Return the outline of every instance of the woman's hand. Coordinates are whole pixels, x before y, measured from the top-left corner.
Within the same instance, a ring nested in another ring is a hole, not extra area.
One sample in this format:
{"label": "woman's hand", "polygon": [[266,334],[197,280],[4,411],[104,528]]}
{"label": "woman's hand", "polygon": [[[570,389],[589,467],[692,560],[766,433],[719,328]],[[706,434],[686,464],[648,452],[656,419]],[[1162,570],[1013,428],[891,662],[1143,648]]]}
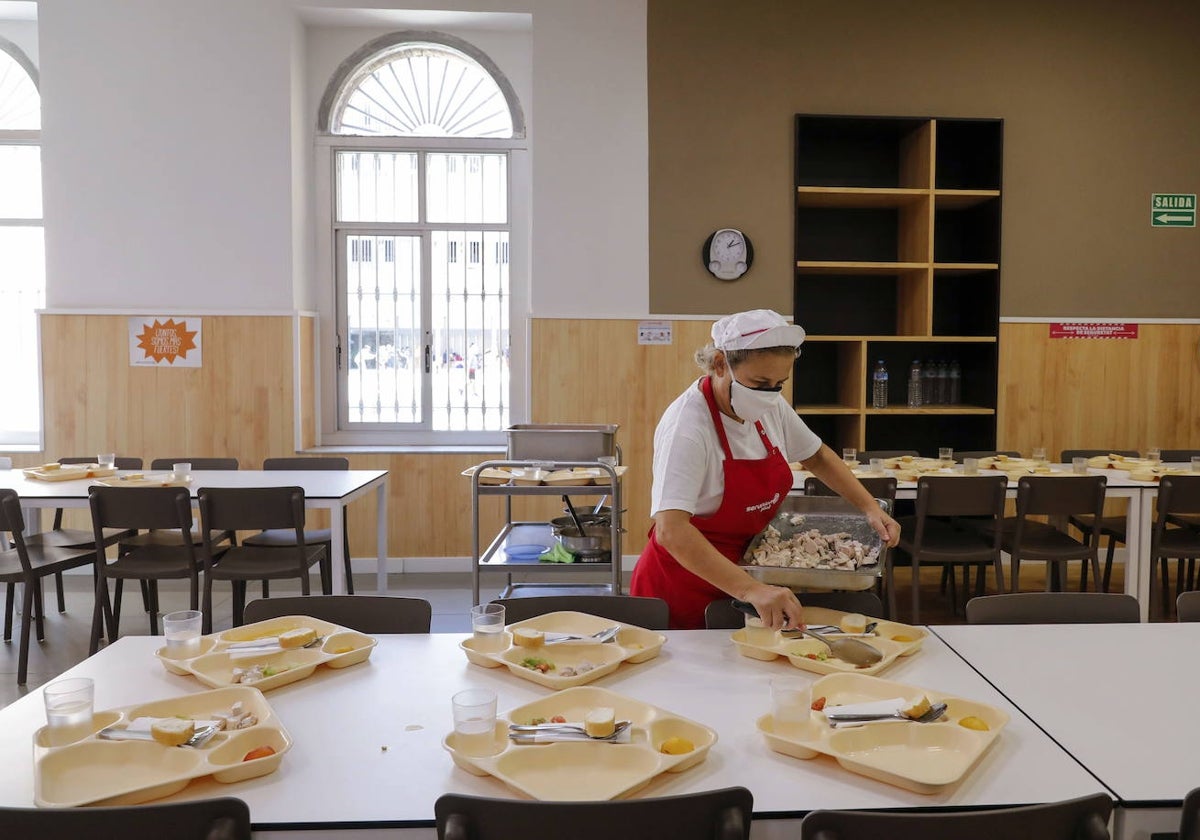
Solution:
{"label": "woman's hand", "polygon": [[743,595],[743,599],[755,607],[764,626],[774,630],[791,628],[804,629],[805,625],[802,619],[802,607],[792,590],[785,587],[773,586],[757,582]]}
{"label": "woman's hand", "polygon": [[889,515],[876,505],[866,513],[868,521],[876,532],[885,542],[888,547],[895,547],[898,543],[901,531],[901,525]]}

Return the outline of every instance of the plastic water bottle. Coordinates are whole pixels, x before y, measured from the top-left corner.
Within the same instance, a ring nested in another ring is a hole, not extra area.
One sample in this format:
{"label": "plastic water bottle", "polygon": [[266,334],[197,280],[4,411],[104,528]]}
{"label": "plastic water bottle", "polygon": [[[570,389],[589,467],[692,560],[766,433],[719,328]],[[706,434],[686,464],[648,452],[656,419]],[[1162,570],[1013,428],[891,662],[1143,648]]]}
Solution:
{"label": "plastic water bottle", "polygon": [[878,360],[873,375],[872,408],[886,408],[888,404],[888,385],[889,375],[887,369],[883,360]]}
{"label": "plastic water bottle", "polygon": [[927,405],[935,403],[936,363],[931,359],[927,359],[923,369],[922,398],[922,404]]}
{"label": "plastic water bottle", "polygon": [[919,407],[922,403],[923,376],[921,364],[919,360],[913,360],[910,369],[908,383],[908,407],[913,408]]}
{"label": "plastic water bottle", "polygon": [[952,360],[949,367],[948,380],[949,384],[948,393],[949,402],[956,405],[961,402],[961,366],[957,360]]}
{"label": "plastic water bottle", "polygon": [[935,394],[934,401],[938,404],[946,404],[948,401],[948,369],[946,361],[942,360],[937,362],[935,381]]}

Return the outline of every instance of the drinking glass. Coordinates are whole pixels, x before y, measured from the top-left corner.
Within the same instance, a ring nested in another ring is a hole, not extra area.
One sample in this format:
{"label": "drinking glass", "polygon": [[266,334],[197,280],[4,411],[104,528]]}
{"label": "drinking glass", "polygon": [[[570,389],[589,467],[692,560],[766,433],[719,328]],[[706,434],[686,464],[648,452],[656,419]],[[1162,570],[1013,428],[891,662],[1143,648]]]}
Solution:
{"label": "drinking glass", "polygon": [[770,682],[773,720],[777,732],[795,731],[808,722],[811,716],[811,702],[809,698],[809,682],[793,676],[778,676],[772,678]]}
{"label": "drinking glass", "polygon": [[1161,463],[1161,449],[1154,447],[1147,449],[1145,455],[1146,459],[1154,463]]}
{"label": "drinking glass", "polygon": [[94,681],[89,678],[71,678],[51,683],[43,688],[43,694],[48,730],[47,739],[52,745],[59,746],[74,742],[91,734],[93,719]]}
{"label": "drinking glass", "polygon": [[954,459],[953,448],[949,447],[941,447],[939,450],[939,459],[941,462],[941,466],[945,467],[952,466]]}
{"label": "drinking glass", "polygon": [[1046,449],[1043,447],[1035,447],[1032,451],[1032,459],[1040,463],[1045,463],[1047,460]]}
{"label": "drinking glass", "polygon": [[1088,460],[1086,457],[1078,456],[1072,459],[1072,470],[1074,474],[1081,475],[1088,475]]}
{"label": "drinking glass", "polygon": [[163,630],[166,643],[166,655],[171,658],[178,659],[190,658],[199,655],[203,613],[197,610],[182,610],[163,615]]}
{"label": "drinking glass", "polygon": [[192,466],[190,462],[179,462],[172,465],[174,479],[177,481],[186,481],[190,480]]}
{"label": "drinking glass", "polygon": [[495,734],[497,714],[497,696],[495,692],[487,689],[467,689],[453,695],[452,703],[456,749],[470,755],[488,755],[496,752],[496,739]]}
{"label": "drinking glass", "polygon": [[1190,460],[1191,468],[1191,472],[1200,473],[1200,456],[1191,456]]}
{"label": "drinking glass", "polygon": [[102,468],[112,468],[115,464],[115,453],[102,453],[97,455],[97,463]]}
{"label": "drinking glass", "polygon": [[481,604],[472,607],[471,612],[473,635],[473,649],[482,652],[495,652],[507,648],[507,642],[504,636],[505,620],[505,607],[500,604]]}
{"label": "drinking glass", "polygon": [[776,631],[764,626],[760,618],[747,615],[744,620],[745,630],[745,640],[747,644],[766,647],[773,646],[776,641]]}
{"label": "drinking glass", "polygon": [[879,458],[872,458],[869,462],[869,468],[871,472],[881,472],[884,470],[883,459]]}
{"label": "drinking glass", "polygon": [[842,449],[842,457],[844,462],[851,467],[857,466],[857,449],[855,448],[847,447]]}
{"label": "drinking glass", "polygon": [[963,471],[965,475],[978,475],[979,469],[979,459],[975,458],[965,458],[963,462]]}

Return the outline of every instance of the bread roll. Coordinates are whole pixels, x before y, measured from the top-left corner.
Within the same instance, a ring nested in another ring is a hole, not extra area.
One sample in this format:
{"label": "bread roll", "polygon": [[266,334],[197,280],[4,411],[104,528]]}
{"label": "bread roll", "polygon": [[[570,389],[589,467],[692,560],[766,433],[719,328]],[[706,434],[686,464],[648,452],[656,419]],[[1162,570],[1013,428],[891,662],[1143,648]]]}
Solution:
{"label": "bread roll", "polygon": [[588,712],[584,721],[584,728],[587,735],[591,737],[606,737],[612,735],[615,730],[615,713],[612,707],[598,707]]}
{"label": "bread roll", "polygon": [[288,649],[301,647],[312,642],[316,639],[316,632],[311,628],[297,628],[283,632],[279,636],[279,643],[281,648]]}
{"label": "bread roll", "polygon": [[544,632],[531,628],[517,628],[512,631],[513,641],[515,645],[525,647],[534,647],[541,646],[544,642]]}
{"label": "bread roll", "polygon": [[193,737],[195,733],[195,722],[189,719],[173,718],[165,718],[154,721],[150,729],[152,737],[159,743],[169,747],[180,746]]}
{"label": "bread roll", "polygon": [[838,625],[843,632],[858,634],[865,632],[867,621],[866,616],[857,613],[845,614],[840,620]]}

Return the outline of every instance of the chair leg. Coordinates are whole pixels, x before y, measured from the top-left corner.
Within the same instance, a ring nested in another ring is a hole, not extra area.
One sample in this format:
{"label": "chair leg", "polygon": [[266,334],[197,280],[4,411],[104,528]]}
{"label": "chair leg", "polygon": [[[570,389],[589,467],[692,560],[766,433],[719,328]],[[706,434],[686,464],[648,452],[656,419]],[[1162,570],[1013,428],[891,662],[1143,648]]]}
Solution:
{"label": "chair leg", "polygon": [[157,580],[145,580],[149,597],[150,606],[148,610],[150,630],[150,635],[154,636],[158,635],[158,621],[159,609]]}
{"label": "chair leg", "polygon": [[5,616],[3,640],[6,644],[11,642],[15,593],[15,584],[10,582],[6,586],[6,601]]}
{"label": "chair leg", "polygon": [[1015,593],[1020,591],[1019,581],[1020,567],[1020,556],[1014,553],[1010,554],[1011,578],[1011,583],[1010,592]]}
{"label": "chair leg", "polygon": [[1161,588],[1162,596],[1161,612],[1164,618],[1168,616],[1169,612],[1170,585],[1169,576],[1169,563],[1168,558],[1162,557],[1160,561],[1162,584]]}
{"label": "chair leg", "polygon": [[[345,527],[345,516],[343,519],[343,551],[345,570],[347,593],[351,595],[355,594],[352,570],[352,561],[348,533]],[[331,550],[329,555],[333,556]]]}
{"label": "chair leg", "polygon": [[244,622],[244,611],[247,585],[246,581],[232,581],[232,587],[233,627],[241,626]]}
{"label": "chair leg", "polygon": [[1103,576],[1102,591],[1106,593],[1109,592],[1110,586],[1111,575],[1114,559],[1117,540],[1113,537],[1109,535]]}
{"label": "chair leg", "polygon": [[148,581],[144,579],[139,580],[142,597],[143,607],[145,612],[149,612],[151,608],[151,599],[150,597]]}
{"label": "chair leg", "polygon": [[17,684],[24,686],[27,680],[28,659],[31,625],[31,620],[34,604],[36,585],[32,580],[27,580],[24,587],[22,611],[22,624],[21,628]]}
{"label": "chair leg", "polygon": [[264,579],[261,583],[261,592],[263,598],[269,598],[269,581]]}
{"label": "chair leg", "polygon": [[949,565],[943,565],[940,583],[940,594],[944,596],[951,582],[950,580],[951,568]]}
{"label": "chair leg", "polygon": [[[108,590],[106,578],[98,577],[96,583],[91,633],[89,645],[89,655],[93,655],[98,651],[100,638],[102,631],[102,625],[106,617],[109,619],[109,633],[111,634],[111,612],[108,608]],[[110,644],[113,640],[113,634],[107,637]]]}
{"label": "chair leg", "polygon": [[[1079,589],[1080,592],[1087,592],[1088,564],[1085,559],[1082,564],[1081,571]],[[1097,572],[1096,577],[1097,583],[1101,579]]]}
{"label": "chair leg", "polygon": [[62,573],[60,572],[55,574],[55,583],[57,600],[58,612],[62,614],[66,612],[65,598]]}
{"label": "chair leg", "polygon": [[39,642],[43,642],[45,638],[44,617],[44,592],[40,578],[38,578],[31,584],[34,589],[35,598],[34,603],[36,611],[35,628],[36,626],[36,637]]}
{"label": "chair leg", "polygon": [[210,574],[206,573],[204,577],[202,614],[202,633],[206,635],[212,633],[212,578]]}
{"label": "chair leg", "polygon": [[912,612],[911,623],[915,625],[919,623],[920,572],[919,569],[919,562],[915,554],[912,556],[911,567],[912,581],[911,592]]}
{"label": "chair leg", "polygon": [[[1100,572],[1098,554],[1094,551],[1089,557],[1083,561],[1083,568],[1085,573],[1090,563],[1097,586],[1097,592],[1106,591],[1106,587],[1101,589],[1102,581],[1102,577]],[[1081,591],[1086,591],[1086,588],[1081,587]]]}
{"label": "chair leg", "polygon": [[1001,559],[998,555],[994,561],[994,569],[996,580],[997,594],[1005,594],[1006,590],[1005,585],[1005,577]]}

